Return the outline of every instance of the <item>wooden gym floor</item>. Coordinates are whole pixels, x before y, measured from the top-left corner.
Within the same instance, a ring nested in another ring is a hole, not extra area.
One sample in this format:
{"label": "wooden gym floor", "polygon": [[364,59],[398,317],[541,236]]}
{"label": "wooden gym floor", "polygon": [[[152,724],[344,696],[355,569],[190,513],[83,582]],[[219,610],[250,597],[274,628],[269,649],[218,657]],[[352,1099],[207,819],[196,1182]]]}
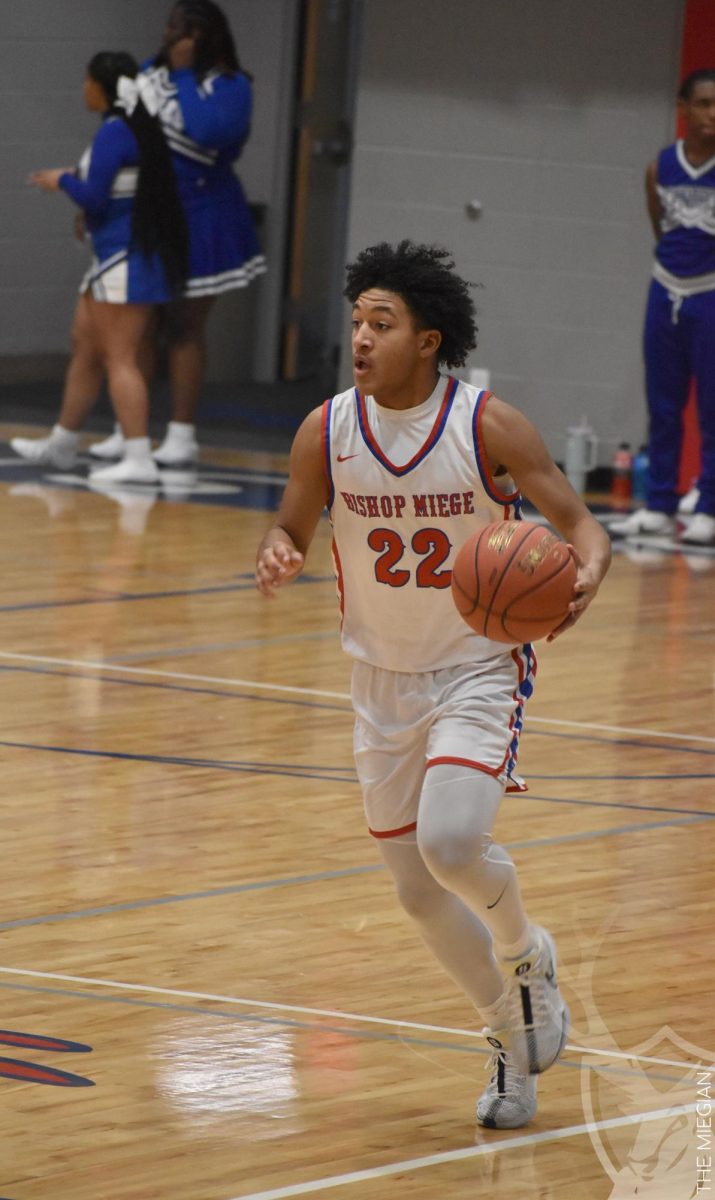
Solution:
{"label": "wooden gym floor", "polygon": [[[668,543],[629,546],[618,555],[597,602],[577,630],[542,650],[519,761],[532,790],[504,802],[496,833],[516,857],[530,913],[556,933],[574,1026],[563,1060],[540,1080],[540,1109],[531,1126],[511,1133],[478,1129],[472,1117],[488,1060],[478,1018],[424,948],[398,906],[376,847],[365,832],[351,756],[349,665],[339,649],[327,521],[323,522],[303,582],[271,604],[252,590],[253,551],[280,493],[285,457],[205,447],[198,475],[166,478],[159,494],[143,488],[107,495],[87,489],[85,466],[59,477],[27,466],[0,446],[2,599],[0,744],[4,857],[0,1041],[1,1200],[269,1200],[322,1193],[340,1200],[482,1200],[496,1196],[597,1200],[630,1196],[677,1200],[694,1196],[699,1161],[710,1153],[715,1011],[712,1003],[715,549],[684,555]],[[19,428],[0,426],[4,443]]]}

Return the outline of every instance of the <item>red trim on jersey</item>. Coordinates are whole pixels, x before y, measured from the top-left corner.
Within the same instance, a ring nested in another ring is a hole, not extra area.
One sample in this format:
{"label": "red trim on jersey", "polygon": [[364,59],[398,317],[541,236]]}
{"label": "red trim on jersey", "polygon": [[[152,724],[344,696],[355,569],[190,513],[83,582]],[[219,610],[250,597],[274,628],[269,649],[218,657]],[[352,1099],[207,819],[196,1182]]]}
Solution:
{"label": "red trim on jersey", "polygon": [[503,771],[506,759],[500,768],[493,768],[479,762],[456,756],[439,756],[427,761],[425,770],[435,765],[450,764],[465,766],[497,778]]}
{"label": "red trim on jersey", "polygon": [[498,490],[489,469],[489,459],[484,444],[482,428],[482,420],[484,411],[489,400],[495,397],[491,391],[485,390],[478,397],[473,416],[473,433],[477,457],[477,463],[482,483],[489,497],[504,505],[504,520],[512,519],[511,506],[519,500],[520,496],[518,489],[510,493],[504,493]]}
{"label": "red trim on jersey", "polygon": [[417,827],[417,822],[413,822],[403,827],[397,829],[386,831],[376,831],[369,827],[368,828],[370,835],[378,839],[391,838],[414,831]]}
{"label": "red trim on jersey", "polygon": [[382,465],[393,474],[400,476],[408,473],[423,460],[435,445],[442,433],[458,386],[458,381],[450,375],[448,379],[441,405],[429,434],[424,444],[407,463],[401,466],[393,463],[384,453],[375,438],[369,424],[365,397],[356,390],[356,397],[358,409],[358,422],[364,440],[369,449]]}

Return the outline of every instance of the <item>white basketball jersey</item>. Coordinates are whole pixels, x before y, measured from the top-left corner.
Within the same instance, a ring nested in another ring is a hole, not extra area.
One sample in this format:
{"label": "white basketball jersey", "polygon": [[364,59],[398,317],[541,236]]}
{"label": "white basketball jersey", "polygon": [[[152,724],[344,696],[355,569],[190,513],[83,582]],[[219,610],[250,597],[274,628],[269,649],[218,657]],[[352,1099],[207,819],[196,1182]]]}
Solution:
{"label": "white basketball jersey", "polygon": [[456,611],[451,594],[451,565],[457,550],[479,525],[520,516],[521,498],[509,477],[492,478],[484,455],[480,419],[491,394],[441,374],[435,391],[422,405],[405,410],[390,410],[352,389],[325,402],[323,413],[323,446],[330,491],[328,505],[334,533],[333,552],[341,608],[343,649],[353,657],[384,669],[413,673],[431,671],[468,662],[487,660],[510,652],[507,646],[474,634]]}

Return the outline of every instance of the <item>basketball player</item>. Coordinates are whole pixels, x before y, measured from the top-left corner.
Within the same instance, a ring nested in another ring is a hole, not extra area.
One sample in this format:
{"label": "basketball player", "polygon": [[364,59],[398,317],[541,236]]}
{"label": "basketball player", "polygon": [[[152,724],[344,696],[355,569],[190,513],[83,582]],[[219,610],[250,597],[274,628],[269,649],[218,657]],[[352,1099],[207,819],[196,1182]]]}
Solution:
{"label": "basketball player", "polygon": [[553,637],[575,624],[593,598],[610,562],[609,539],[553,462],[533,424],[507,404],[440,371],[462,363],[476,343],[473,299],[444,250],[405,241],[395,248],[383,243],[363,251],[348,268],[345,294],[352,304],[352,349],[355,386],[311,412],[297,432],[291,454],[289,479],[277,517],[258,549],[256,579],[258,590],[268,598],[299,574],[324,506],[328,508],[334,532],[334,557],[341,603],[343,648],[353,657],[354,750],[369,828],[393,876],[401,903],[414,920],[425,942],[482,1015],[494,1053],[492,1078],[476,1108],[479,1123],[494,1128],[520,1127],[536,1112],[536,1075],[556,1062],[567,1034],[568,1012],[555,980],[556,954],[551,934],[531,923],[524,909],[513,861],[490,835],[503,791],[524,789],[515,769],[525,701],[532,692],[535,661],[531,645],[507,647],[474,634],[456,612],[449,589],[452,554],[481,523],[520,516],[522,490],[571,545],[578,572],[568,615]]}
{"label": "basketball player", "polygon": [[[694,513],[681,536],[682,542],[715,545],[715,69],[704,69],[691,73],[681,85],[677,102],[685,122],[685,137],[662,150],[646,171],[647,206],[656,241],[653,275],[649,290],[644,333],[646,392],[649,415],[649,481],[647,506],[610,525],[611,533],[622,535],[676,533],[675,512]],[[683,433],[682,418],[693,377],[695,381],[702,455],[701,471],[696,492],[689,493],[679,507],[677,490]]]}

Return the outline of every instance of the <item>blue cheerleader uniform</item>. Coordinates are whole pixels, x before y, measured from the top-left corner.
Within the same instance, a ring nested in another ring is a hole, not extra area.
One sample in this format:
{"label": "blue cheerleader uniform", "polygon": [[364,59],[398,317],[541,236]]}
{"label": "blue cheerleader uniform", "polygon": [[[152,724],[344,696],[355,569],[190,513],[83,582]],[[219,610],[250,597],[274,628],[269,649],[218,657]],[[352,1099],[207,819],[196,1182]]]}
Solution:
{"label": "blue cheerleader uniform", "polygon": [[682,140],[662,150],[657,161],[656,187],[662,210],[661,235],[657,244],[643,332],[647,399],[650,417],[648,509],[672,515],[676,512],[679,497],[677,492],[682,441],[682,415],[688,399],[691,378],[695,378],[702,454],[697,511],[715,515],[715,158],[695,168],[686,158]]}
{"label": "blue cheerleader uniform", "polygon": [[260,250],[250,210],[241,184],[233,169],[233,164],[240,156],[250,131],[252,104],[251,83],[245,75],[211,72],[200,81],[192,68],[173,70],[146,64],[141,75],[145,86],[150,82],[158,109],[157,114],[171,150],[181,199],[188,222],[190,267],[184,295],[189,298],[215,295],[247,285],[267,268]]}
{"label": "blue cheerleader uniform", "polygon": [[66,172],[60,176],[59,186],[84,211],[86,226],[94,251],[93,262],[80,287],[81,292],[89,290],[95,300],[111,303],[159,304],[171,301],[172,293],[159,254],[148,256],[131,246],[132,216],[138,176],[139,151],[135,136],[121,117],[109,116],[104,120],[91,146],[82,157],[76,173]]}

